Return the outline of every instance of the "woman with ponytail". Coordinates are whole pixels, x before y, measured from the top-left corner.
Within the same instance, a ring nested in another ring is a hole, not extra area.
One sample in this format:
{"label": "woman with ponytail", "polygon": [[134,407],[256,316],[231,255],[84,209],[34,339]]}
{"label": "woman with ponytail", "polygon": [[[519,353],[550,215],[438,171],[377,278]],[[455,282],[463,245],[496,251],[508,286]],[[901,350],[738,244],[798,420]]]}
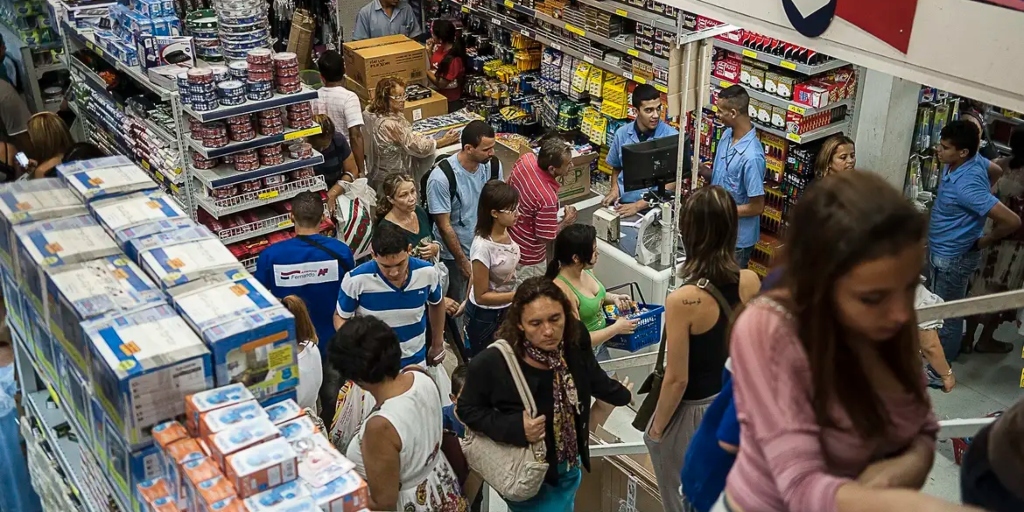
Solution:
{"label": "woman with ponytail", "polygon": [[438,19],[432,23],[432,37],[427,44],[430,55],[430,65],[427,74],[430,81],[442,95],[446,96],[450,113],[462,107],[461,96],[462,83],[465,70],[465,53],[458,33],[453,23],[445,19]]}
{"label": "woman with ponytail", "polygon": [[305,302],[299,297],[295,295],[288,295],[280,301],[295,319],[296,336],[300,350],[298,357],[300,380],[297,390],[297,403],[302,407],[318,412],[317,399],[323,380],[323,370],[320,352],[317,347],[318,338],[307,308]]}
{"label": "woman with ponytail", "polygon": [[554,243],[554,255],[548,266],[546,277],[552,280],[567,296],[576,316],[583,322],[590,335],[592,347],[599,362],[611,359],[605,343],[616,336],[635,332],[636,321],[620,317],[611,327],[605,324],[604,305],[616,305],[621,308],[626,309],[631,307],[631,301],[629,296],[606,292],[604,285],[597,279],[592,270],[598,259],[596,230],[592,225],[582,224],[575,224],[565,228],[558,234]]}

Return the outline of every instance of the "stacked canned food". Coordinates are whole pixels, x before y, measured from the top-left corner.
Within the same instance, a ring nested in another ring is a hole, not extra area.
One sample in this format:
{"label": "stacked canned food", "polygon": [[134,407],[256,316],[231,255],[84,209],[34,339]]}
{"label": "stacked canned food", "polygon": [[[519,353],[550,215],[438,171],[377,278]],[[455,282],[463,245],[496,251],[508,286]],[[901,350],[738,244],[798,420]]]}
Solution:
{"label": "stacked canned food", "polygon": [[303,87],[299,78],[299,68],[297,54],[290,52],[281,52],[273,56],[274,69],[276,74],[275,83],[277,92],[281,94],[292,94],[300,92]]}
{"label": "stacked canned food", "polygon": [[[214,76],[214,70],[211,68],[201,68],[197,67],[191,69],[186,72],[185,89],[180,91],[183,103],[189,104],[195,111],[208,111],[216,109],[219,105],[219,103]],[[180,90],[181,78],[179,74],[178,82]]]}
{"label": "stacked canned food", "polygon": [[247,141],[256,138],[256,131],[250,114],[243,114],[245,115],[233,116],[228,119],[229,134],[232,141]]}
{"label": "stacked canned food", "polygon": [[285,160],[281,144],[274,144],[274,145],[263,147],[258,149],[259,159],[260,164],[264,166],[270,166],[282,164]]}
{"label": "stacked canned food", "polygon": [[256,150],[246,150],[234,154],[234,160],[233,164],[236,171],[241,172],[245,172],[257,170],[260,166],[261,162]]}
{"label": "stacked canned food", "polygon": [[313,155],[313,150],[311,144],[304,142],[297,142],[288,146],[289,156],[293,159],[302,159],[311,158]]}
{"label": "stacked canned food", "polygon": [[284,134],[284,125],[280,108],[275,108],[258,112],[258,133],[265,136]]}
{"label": "stacked canned food", "polygon": [[251,100],[257,101],[271,99],[273,95],[274,73],[273,59],[271,50],[260,48],[249,51],[247,55],[246,60],[248,66],[247,73],[247,97]]}
{"label": "stacked canned food", "polygon": [[302,102],[286,106],[288,125],[294,129],[304,129],[313,127],[314,125],[312,108],[310,102]]}
{"label": "stacked canned food", "polygon": [[197,57],[208,62],[218,62],[223,60],[218,29],[218,22],[215,11],[211,9],[204,9],[188,13],[185,22],[188,32],[193,38]]}
{"label": "stacked canned food", "polygon": [[246,59],[248,51],[257,48],[266,48],[270,46],[270,38],[268,20],[268,3],[264,0],[216,0],[212,3],[219,22],[219,33],[223,55],[230,61],[238,61]]}

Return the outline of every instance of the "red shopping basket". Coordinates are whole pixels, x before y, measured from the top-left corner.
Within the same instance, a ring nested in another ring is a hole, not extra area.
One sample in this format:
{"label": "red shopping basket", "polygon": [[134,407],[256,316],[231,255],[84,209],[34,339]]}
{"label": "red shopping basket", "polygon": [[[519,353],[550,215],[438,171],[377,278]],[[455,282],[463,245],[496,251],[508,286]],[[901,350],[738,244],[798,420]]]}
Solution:
{"label": "red shopping basket", "polygon": [[[630,290],[630,295],[633,301],[646,310],[638,316],[633,318],[637,321],[636,329],[632,334],[616,336],[605,343],[608,347],[633,352],[657,343],[661,341],[661,325],[664,312],[664,306],[647,303],[637,283],[632,282],[606,289],[609,292],[629,286]],[[615,320],[605,317],[608,325],[613,324]],[[637,294],[641,299],[636,301]]]}

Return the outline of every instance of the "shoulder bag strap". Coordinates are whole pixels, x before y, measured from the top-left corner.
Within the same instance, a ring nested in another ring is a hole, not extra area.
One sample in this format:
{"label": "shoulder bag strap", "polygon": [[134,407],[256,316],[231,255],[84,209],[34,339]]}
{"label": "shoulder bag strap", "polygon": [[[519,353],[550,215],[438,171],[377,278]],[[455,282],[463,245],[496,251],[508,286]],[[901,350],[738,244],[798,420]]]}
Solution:
{"label": "shoulder bag strap", "polygon": [[297,239],[298,238],[307,244],[317,248],[323,251],[336,260],[339,264],[339,266],[342,266],[344,260],[338,253],[330,249],[306,235],[297,235]]}
{"label": "shoulder bag strap", "polygon": [[498,340],[492,344],[499,349],[506,361],[508,367],[515,383],[521,399],[528,413],[531,417],[535,417],[537,413],[537,409],[532,394],[529,389],[524,375],[516,357],[509,343],[505,340]]}
{"label": "shoulder bag strap", "polygon": [[[726,316],[731,316],[733,311],[732,307],[718,289],[707,278],[700,278],[687,280],[682,286],[693,285],[706,292],[712,295]],[[656,362],[655,371],[660,374],[664,374],[664,362],[667,342],[664,335],[659,347],[658,356]]]}

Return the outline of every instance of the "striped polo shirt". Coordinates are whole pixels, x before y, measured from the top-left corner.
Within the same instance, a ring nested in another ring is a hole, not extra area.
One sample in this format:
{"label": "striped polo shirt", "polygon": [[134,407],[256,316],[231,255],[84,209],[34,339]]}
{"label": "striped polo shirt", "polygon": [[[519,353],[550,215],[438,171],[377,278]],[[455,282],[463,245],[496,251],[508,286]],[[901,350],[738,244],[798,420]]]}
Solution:
{"label": "striped polo shirt", "polygon": [[557,217],[559,208],[558,193],[560,186],[553,176],[539,168],[537,156],[531,152],[520,157],[514,166],[507,183],[517,190],[520,196],[518,208],[520,213],[515,225],[509,229],[510,237],[519,245],[521,253],[520,265],[526,266],[541,263],[546,260],[546,243],[555,239],[558,232],[558,221]]}
{"label": "striped polo shirt", "polygon": [[343,277],[338,297],[336,312],[342,319],[349,319],[356,315],[374,316],[388,324],[396,333],[401,343],[403,367],[412,364],[424,364],[427,355],[426,332],[426,306],[440,303],[442,299],[439,275],[431,263],[415,258],[409,258],[409,277],[402,288],[395,287],[380,271],[376,261],[372,260],[357,267]]}

